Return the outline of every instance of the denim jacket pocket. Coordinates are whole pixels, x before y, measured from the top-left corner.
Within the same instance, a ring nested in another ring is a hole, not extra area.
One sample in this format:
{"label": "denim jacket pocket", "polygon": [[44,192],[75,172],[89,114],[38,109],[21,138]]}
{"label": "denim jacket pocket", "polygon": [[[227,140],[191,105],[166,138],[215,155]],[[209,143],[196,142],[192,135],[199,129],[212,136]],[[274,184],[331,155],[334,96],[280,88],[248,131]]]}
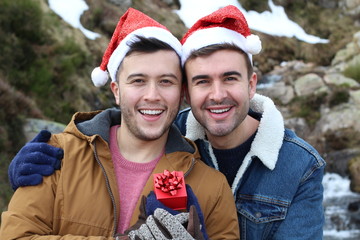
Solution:
{"label": "denim jacket pocket", "polygon": [[255,239],[259,240],[272,239],[274,235],[281,223],[285,218],[287,213],[290,202],[284,201],[277,199],[272,198],[259,195],[240,195],[236,202],[239,218],[239,225],[241,233],[241,240],[251,240]]}
{"label": "denim jacket pocket", "polygon": [[237,208],[239,213],[248,219],[255,223],[263,223],[275,221],[280,220],[284,220],[286,216],[287,211],[290,204],[290,202],[264,196],[256,195],[251,196],[249,195],[240,195],[236,203]]}

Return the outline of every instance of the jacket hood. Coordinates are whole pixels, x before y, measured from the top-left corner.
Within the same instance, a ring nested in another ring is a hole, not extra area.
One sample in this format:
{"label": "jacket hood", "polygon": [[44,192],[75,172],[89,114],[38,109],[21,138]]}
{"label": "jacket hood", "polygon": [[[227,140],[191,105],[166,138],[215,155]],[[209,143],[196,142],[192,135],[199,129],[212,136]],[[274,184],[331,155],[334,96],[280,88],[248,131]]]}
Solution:
{"label": "jacket hood", "polygon": [[[257,133],[252,144],[249,152],[245,158],[243,163],[239,170],[239,178],[242,174],[250,162],[252,156],[257,156],[263,163],[266,167],[272,170],[274,169],[278,158],[278,154],[283,142],[284,132],[285,131],[283,118],[280,112],[276,107],[271,99],[265,96],[256,93],[250,102],[250,108],[254,111],[262,114]],[[186,137],[194,141],[200,139],[206,141],[205,130],[195,118],[192,112],[190,110],[186,124]],[[211,145],[209,143],[209,152],[216,169],[217,167],[217,161],[213,153]]]}
{"label": "jacket hood", "polygon": [[[115,108],[111,108],[103,111],[85,112],[78,112],[74,114],[71,121],[64,131],[67,132],[75,133],[79,137],[88,139],[93,138],[96,136],[99,136],[109,144],[110,133],[110,129],[112,126],[121,124],[121,111]],[[165,152],[168,154],[174,152],[180,151],[184,152],[195,153],[195,145],[185,140],[176,126],[173,123],[169,131],[169,136],[165,148]]]}

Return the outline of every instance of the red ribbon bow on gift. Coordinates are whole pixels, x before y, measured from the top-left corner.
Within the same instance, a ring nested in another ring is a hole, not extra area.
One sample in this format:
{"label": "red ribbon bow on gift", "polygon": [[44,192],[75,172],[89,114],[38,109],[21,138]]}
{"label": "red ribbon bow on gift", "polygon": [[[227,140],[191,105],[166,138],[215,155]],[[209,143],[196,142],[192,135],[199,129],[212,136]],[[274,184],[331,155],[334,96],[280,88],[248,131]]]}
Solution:
{"label": "red ribbon bow on gift", "polygon": [[171,172],[167,170],[164,170],[164,172],[158,175],[155,179],[155,187],[159,189],[163,192],[165,193],[169,193],[173,196],[177,194],[177,190],[182,188],[183,187],[182,182],[182,178],[178,176],[176,171],[173,171]]}

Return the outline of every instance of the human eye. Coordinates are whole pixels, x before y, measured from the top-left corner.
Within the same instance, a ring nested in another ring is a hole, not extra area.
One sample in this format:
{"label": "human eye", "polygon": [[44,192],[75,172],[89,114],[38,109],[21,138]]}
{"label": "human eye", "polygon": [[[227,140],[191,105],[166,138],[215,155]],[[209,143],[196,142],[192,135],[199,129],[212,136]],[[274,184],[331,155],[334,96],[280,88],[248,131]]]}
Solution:
{"label": "human eye", "polygon": [[140,85],[145,83],[145,80],[140,78],[135,78],[131,80],[130,83],[131,84],[136,85]]}
{"label": "human eye", "polygon": [[169,79],[161,79],[160,82],[160,84],[165,85],[172,85],[173,83],[173,81]]}
{"label": "human eye", "polygon": [[210,83],[211,77],[209,75],[205,74],[196,74],[191,77],[190,77],[192,85],[195,86],[205,86],[205,85]]}
{"label": "human eye", "polygon": [[164,76],[160,78],[159,83],[160,85],[165,86],[170,86],[177,85],[181,84],[181,79],[180,79],[177,77],[173,75],[168,75],[170,76]]}
{"label": "human eye", "polygon": [[242,74],[240,72],[236,71],[229,71],[231,72],[227,72],[223,74],[223,81],[227,82],[240,81],[241,81],[242,77]]}
{"label": "human eye", "polygon": [[227,76],[225,79],[225,81],[236,81],[239,79],[237,77],[233,76]]}
{"label": "human eye", "polygon": [[200,85],[204,85],[210,82],[208,81],[210,80],[204,79],[199,79],[195,81],[194,84],[195,85],[199,86]]}

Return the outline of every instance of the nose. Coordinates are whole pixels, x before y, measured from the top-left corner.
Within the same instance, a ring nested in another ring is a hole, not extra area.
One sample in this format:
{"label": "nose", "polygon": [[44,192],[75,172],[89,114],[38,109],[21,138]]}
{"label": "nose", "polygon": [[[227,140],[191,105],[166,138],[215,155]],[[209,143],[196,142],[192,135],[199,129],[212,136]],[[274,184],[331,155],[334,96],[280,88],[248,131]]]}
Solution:
{"label": "nose", "polygon": [[212,100],[216,102],[220,102],[224,99],[226,98],[227,94],[226,88],[222,85],[221,81],[214,81],[211,87],[211,92],[209,96],[210,100]]}
{"label": "nose", "polygon": [[148,84],[145,90],[144,95],[144,99],[147,101],[159,101],[161,97],[158,87],[156,83],[152,83]]}

